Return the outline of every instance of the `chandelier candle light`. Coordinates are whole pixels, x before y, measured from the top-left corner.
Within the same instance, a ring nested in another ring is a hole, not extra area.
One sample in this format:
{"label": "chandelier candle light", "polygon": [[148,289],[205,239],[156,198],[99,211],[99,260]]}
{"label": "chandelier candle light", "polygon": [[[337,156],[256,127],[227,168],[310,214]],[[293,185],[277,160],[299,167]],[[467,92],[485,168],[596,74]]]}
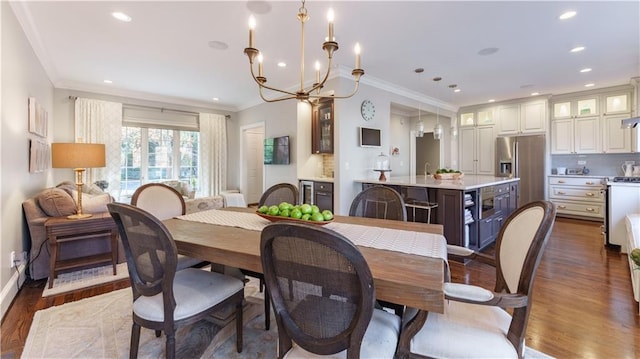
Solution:
{"label": "chandelier candle light", "polygon": [[[321,70],[320,63],[316,61],[315,66],[315,83],[309,88],[305,89],[304,72],[305,27],[305,23],[309,18],[304,0],[298,11],[297,17],[301,24],[301,53],[300,86],[299,90],[295,92],[279,89],[266,85],[267,79],[264,75],[263,64],[263,57],[259,50],[254,47],[254,42],[256,21],[252,15],[249,19],[249,47],[244,49],[244,53],[248,56],[250,64],[251,74],[255,82],[258,84],[261,98],[266,102],[274,102],[291,99],[296,99],[300,101],[310,101],[310,99],[317,100],[323,98],[329,98],[342,99],[352,97],[358,90],[360,77],[364,74],[364,70],[360,68],[361,64],[360,51],[360,47],[357,43],[354,50],[356,54],[355,67],[352,71],[355,81],[355,87],[352,93],[345,96],[325,95],[321,95],[320,91],[329,77],[331,69],[333,54],[339,47],[334,37],[334,14],[332,9],[329,9],[327,18],[329,23],[328,37],[321,47],[326,51],[328,60],[327,69],[324,76],[321,81],[320,70]],[[283,96],[269,99],[265,97],[263,90],[266,89],[283,94]],[[254,68],[254,61],[258,60],[258,76],[255,75]]]}

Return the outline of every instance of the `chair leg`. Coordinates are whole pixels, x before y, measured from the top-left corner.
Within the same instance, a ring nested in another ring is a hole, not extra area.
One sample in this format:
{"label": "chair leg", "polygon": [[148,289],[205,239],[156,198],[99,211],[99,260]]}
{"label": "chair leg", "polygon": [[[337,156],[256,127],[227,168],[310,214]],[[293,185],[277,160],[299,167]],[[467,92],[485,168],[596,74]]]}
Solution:
{"label": "chair leg", "polygon": [[166,336],[166,345],[165,354],[167,359],[174,359],[175,357],[175,332],[169,333],[167,331]]}
{"label": "chair leg", "polygon": [[241,354],[243,347],[243,301],[239,301],[239,302],[236,306],[236,326],[237,352]]}
{"label": "chair leg", "polygon": [[130,356],[129,354],[130,359],[134,359],[137,358],[138,354],[138,350],[140,334],[141,329],[140,325],[139,325],[134,322],[132,326],[131,336],[130,351]]}
{"label": "chair leg", "polygon": [[267,332],[270,328],[270,301],[269,292],[267,288],[265,286],[264,300],[265,320],[265,329]]}

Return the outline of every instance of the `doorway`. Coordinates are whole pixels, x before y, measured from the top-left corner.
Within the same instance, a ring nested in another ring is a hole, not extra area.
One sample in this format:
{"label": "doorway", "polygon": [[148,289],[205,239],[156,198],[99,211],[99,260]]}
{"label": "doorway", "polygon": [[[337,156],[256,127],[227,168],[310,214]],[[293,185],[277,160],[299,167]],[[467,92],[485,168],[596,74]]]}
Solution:
{"label": "doorway", "polygon": [[416,175],[433,174],[440,166],[440,140],[435,140],[432,132],[425,132],[423,137],[415,137],[415,161]]}
{"label": "doorway", "polygon": [[264,134],[264,123],[252,124],[254,125],[245,126],[241,128],[242,139],[241,150],[241,166],[240,173],[241,191],[244,195],[247,204],[257,204],[263,192],[264,180],[263,150]]}

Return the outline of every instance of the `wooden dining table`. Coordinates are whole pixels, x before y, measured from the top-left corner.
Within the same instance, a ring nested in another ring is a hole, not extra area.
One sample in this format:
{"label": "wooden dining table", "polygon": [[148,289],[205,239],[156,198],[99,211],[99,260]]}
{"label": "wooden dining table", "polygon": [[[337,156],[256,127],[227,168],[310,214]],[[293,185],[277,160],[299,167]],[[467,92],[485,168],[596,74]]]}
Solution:
{"label": "wooden dining table", "polygon": [[[443,313],[444,309],[443,283],[448,269],[443,259],[389,250],[358,246],[370,267],[374,280],[377,299],[419,309]],[[173,218],[162,221],[173,237],[180,254],[198,258],[215,263],[262,273],[260,254],[260,231],[252,230],[229,226],[210,224]],[[403,230],[439,234],[443,232],[441,225],[344,216],[334,216],[334,222]],[[247,208],[228,208],[227,210],[246,212],[255,212]]]}

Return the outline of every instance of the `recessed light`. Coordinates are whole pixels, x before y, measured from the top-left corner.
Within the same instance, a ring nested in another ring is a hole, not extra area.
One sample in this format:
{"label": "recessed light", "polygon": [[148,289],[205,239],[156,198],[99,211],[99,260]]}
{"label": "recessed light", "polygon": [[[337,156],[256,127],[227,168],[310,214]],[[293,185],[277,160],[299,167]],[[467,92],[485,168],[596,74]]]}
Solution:
{"label": "recessed light", "polygon": [[213,97],[212,100],[215,101],[219,101],[219,98],[215,97]]}
{"label": "recessed light", "polygon": [[539,92],[535,92],[531,93],[531,96],[535,96],[539,95]]}
{"label": "recessed light", "polygon": [[133,19],[131,17],[124,13],[120,12],[113,12],[112,15],[115,18],[121,21],[125,22],[129,22]]}
{"label": "recessed light", "polygon": [[493,47],[488,47],[490,48],[485,48],[480,50],[478,53],[478,55],[485,56],[495,54],[500,49]]}
{"label": "recessed light", "polygon": [[569,51],[573,53],[577,52],[580,52],[586,49],[585,48],[584,46],[578,46],[573,48]]}
{"label": "recessed light", "polygon": [[580,72],[583,73],[591,72],[593,70],[590,68],[583,68],[585,69],[581,69]]}
{"label": "recessed light", "polygon": [[568,11],[566,12],[565,12],[558,17],[560,20],[564,20],[569,19],[573,17],[577,14],[576,11]]}
{"label": "recessed light", "polygon": [[453,91],[456,93],[461,92],[461,89],[459,88],[457,88]]}
{"label": "recessed light", "polygon": [[102,81],[107,84],[112,84],[112,80],[111,80],[106,79]]}
{"label": "recessed light", "polygon": [[279,62],[278,61],[277,66],[282,68],[286,67],[286,63],[284,62]]}
{"label": "recessed light", "polygon": [[491,103],[495,102],[495,99],[489,99],[488,102]]}
{"label": "recessed light", "polygon": [[219,50],[225,50],[229,47],[227,43],[220,41],[209,41],[208,44],[208,46],[214,49]]}
{"label": "recessed light", "polygon": [[584,85],[586,87],[592,87],[596,85],[593,83],[589,83]]}

